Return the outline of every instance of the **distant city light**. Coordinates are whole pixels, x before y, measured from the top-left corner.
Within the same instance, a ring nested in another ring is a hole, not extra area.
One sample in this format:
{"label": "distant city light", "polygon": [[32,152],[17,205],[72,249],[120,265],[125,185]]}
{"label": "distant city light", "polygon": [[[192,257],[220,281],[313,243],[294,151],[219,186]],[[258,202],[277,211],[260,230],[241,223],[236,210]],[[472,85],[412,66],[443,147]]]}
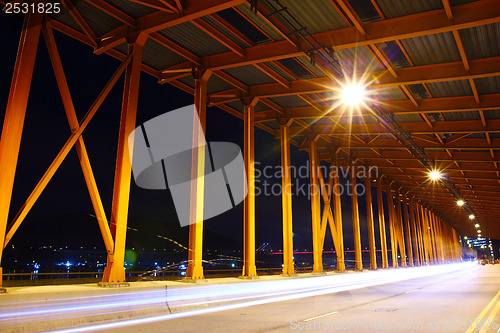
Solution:
{"label": "distant city light", "polygon": [[463,206],[465,202],[462,200],[458,200],[457,203],[458,206]]}

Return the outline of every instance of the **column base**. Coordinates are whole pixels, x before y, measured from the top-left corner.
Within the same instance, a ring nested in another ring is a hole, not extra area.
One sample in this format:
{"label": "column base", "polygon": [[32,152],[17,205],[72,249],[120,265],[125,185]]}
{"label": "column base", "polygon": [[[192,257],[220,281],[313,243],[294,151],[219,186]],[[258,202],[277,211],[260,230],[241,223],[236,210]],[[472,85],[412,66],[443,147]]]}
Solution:
{"label": "column base", "polygon": [[190,277],[186,277],[182,279],[181,282],[189,283],[202,284],[208,284],[208,280],[204,278],[198,279],[194,279]]}
{"label": "column base", "polygon": [[108,288],[117,288],[130,287],[130,283],[126,282],[99,282],[98,285],[99,287]]}
{"label": "column base", "polygon": [[239,276],[238,279],[249,280],[256,280],[260,279],[260,277],[256,275],[254,276],[249,276],[241,275],[243,276]]}

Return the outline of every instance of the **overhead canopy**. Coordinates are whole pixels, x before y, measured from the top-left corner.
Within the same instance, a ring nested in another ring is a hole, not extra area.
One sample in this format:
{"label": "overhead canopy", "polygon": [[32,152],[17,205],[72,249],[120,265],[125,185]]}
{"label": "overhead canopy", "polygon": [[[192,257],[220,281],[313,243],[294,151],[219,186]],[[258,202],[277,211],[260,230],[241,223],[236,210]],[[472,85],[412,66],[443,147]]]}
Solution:
{"label": "overhead canopy", "polygon": [[[262,0],[256,1],[228,0],[109,0],[65,1],[63,13],[50,18],[52,27],[95,48],[97,54],[105,53],[124,60],[127,50],[127,38],[141,29],[149,34],[143,57],[143,70],[165,84],[170,84],[193,94],[194,84],[191,69],[202,68],[214,71],[208,85],[209,102],[238,117],[243,118],[243,96],[256,96],[260,100],[256,106],[256,120],[260,128],[276,135],[279,125],[276,118],[293,118],[290,131],[296,146],[303,147],[306,135],[319,135],[318,144],[321,159],[330,159],[332,152],[338,152],[343,164],[354,162],[378,166],[386,181],[426,203],[462,234],[476,236],[476,230],[467,210],[456,206],[457,195],[464,199],[480,222],[484,237],[500,238],[500,173],[500,0],[406,0],[307,0]],[[427,159],[446,175],[449,186],[428,181],[429,168],[382,123],[371,107],[391,116],[404,133],[410,134],[412,143],[424,150]],[[351,112],[338,105],[338,88],[353,78],[366,78],[367,94],[372,98],[367,107]]]}

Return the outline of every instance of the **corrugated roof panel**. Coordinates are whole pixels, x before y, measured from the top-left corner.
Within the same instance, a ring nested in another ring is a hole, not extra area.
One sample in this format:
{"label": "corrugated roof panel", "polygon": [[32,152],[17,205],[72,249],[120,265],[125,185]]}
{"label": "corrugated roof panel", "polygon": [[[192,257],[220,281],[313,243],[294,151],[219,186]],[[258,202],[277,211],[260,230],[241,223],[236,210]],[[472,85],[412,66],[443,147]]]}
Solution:
{"label": "corrugated roof panel", "polygon": [[253,65],[245,65],[247,66],[236,67],[223,70],[225,72],[246,85],[255,85],[272,83],[276,82],[272,78],[267,75]]}
{"label": "corrugated roof panel", "polygon": [[[377,101],[391,101],[402,100],[406,99],[405,97],[397,87],[386,87],[382,88],[372,88],[368,90],[367,95]],[[383,104],[382,107],[383,109]]]}
{"label": "corrugated roof panel", "polygon": [[500,119],[500,109],[497,109],[493,110],[483,110],[484,115],[486,119]]}
{"label": "corrugated roof panel", "polygon": [[276,103],[280,106],[284,108],[299,107],[303,107],[310,106],[310,104],[309,104],[297,96],[293,95],[289,95],[291,96],[284,96],[268,98],[271,100]]}
{"label": "corrugated roof panel", "polygon": [[452,33],[450,32],[435,34],[401,40],[402,43],[409,56],[412,60],[415,66],[432,64],[458,61],[462,61]]}
{"label": "corrugated roof panel", "polygon": [[[294,0],[281,0],[282,5],[287,8],[288,14],[285,10],[279,14],[273,15],[291,32],[299,28],[298,23],[294,23],[293,16],[302,26],[306,27],[308,32],[312,34],[322,32],[348,27],[348,25],[329,0],[316,0],[312,1]],[[273,1],[261,1],[264,7],[271,13],[281,8]],[[288,22],[293,22],[293,26]]]}
{"label": "corrugated roof panel", "polygon": [[260,14],[257,14],[251,11],[249,4],[242,4],[235,7],[245,16],[250,20],[256,24],[270,36],[276,41],[284,40],[284,37],[278,32],[261,17]]}
{"label": "corrugated roof panel", "polygon": [[476,79],[474,79],[478,92],[480,95],[487,94],[491,94],[500,93],[500,76],[496,76],[492,77],[488,77]]}
{"label": "corrugated roof panel", "polygon": [[314,73],[317,77],[322,77],[326,76],[318,67],[317,65],[313,65],[311,62],[310,58],[305,55],[294,58],[296,59],[301,63],[308,69]]}
{"label": "corrugated roof panel", "polygon": [[[158,70],[162,70],[171,66],[185,61],[185,59],[176,53],[163,46],[152,39],[148,39],[144,46],[143,55],[143,62],[148,65]],[[126,54],[127,51],[126,42],[125,45],[125,49],[120,50]]]}
{"label": "corrugated roof panel", "polygon": [[434,98],[444,97],[465,96],[472,96],[472,91],[469,82],[466,80],[458,80],[454,81],[436,82],[427,83],[427,86],[433,97]]}
{"label": "corrugated roof panel", "polygon": [[232,33],[210,16],[204,16],[206,17],[201,18],[222,33],[231,40],[240,46],[240,47],[245,48],[249,46],[246,42],[243,41]]}
{"label": "corrugated roof panel", "polygon": [[152,13],[158,10],[150,7],[138,4],[131,1],[123,0],[107,0],[105,1],[117,8],[123,12],[134,18],[138,18]]}
{"label": "corrugated roof panel", "polygon": [[376,0],[379,6],[384,14],[386,18],[392,18],[414,14],[422,12],[427,11],[438,9],[443,9],[442,0],[425,0],[413,1],[391,0]]}
{"label": "corrugated roof panel", "polygon": [[260,101],[255,105],[254,109],[255,111],[255,112],[268,110],[272,109],[269,106],[265,104]]}
{"label": "corrugated roof panel", "polygon": [[242,102],[238,100],[239,101],[235,101],[227,103],[225,103],[233,109],[243,114],[244,110],[244,106]]}
{"label": "corrugated roof panel", "polygon": [[69,13],[64,6],[61,6],[61,13],[60,13],[56,15],[52,14],[48,16],[50,16],[58,21],[63,23],[81,32],[83,32],[82,30]]}
{"label": "corrugated roof panel", "polygon": [[177,80],[193,88],[195,87],[195,81],[193,76],[192,75],[188,75],[190,76],[183,77]]}
{"label": "corrugated roof panel", "polygon": [[278,67],[279,66],[274,65],[274,63],[270,62],[266,62],[264,63],[268,66],[284,78],[288,81],[292,81],[295,79],[289,75]]}
{"label": "corrugated roof panel", "polygon": [[[214,75],[212,75],[209,80],[207,86],[207,94],[211,94],[222,91],[227,90],[234,88],[233,86],[218,77]],[[194,88],[195,84],[195,81],[192,75],[190,75],[179,79],[178,80],[184,83],[193,88]]]}
{"label": "corrugated roof panel", "polygon": [[355,73],[368,72],[372,71],[383,70],[383,69],[366,47],[356,47],[354,48],[350,48],[338,50],[336,52],[337,57],[341,64],[343,69],[346,74]]}
{"label": "corrugated roof panel", "polygon": [[100,10],[95,7],[86,1],[79,1],[74,5],[86,22],[97,36],[101,36],[114,29],[124,24],[111,16]]}
{"label": "corrugated roof panel", "polygon": [[445,120],[450,121],[471,120],[479,120],[480,118],[479,113],[476,111],[465,111],[461,112],[449,112],[443,113]]}
{"label": "corrugated roof panel", "polygon": [[477,0],[449,0],[450,5],[453,6],[469,3],[479,1]]}
{"label": "corrugated roof panel", "polygon": [[[266,121],[264,124],[269,127],[275,130],[280,129],[280,125],[277,120],[273,120],[269,121]],[[256,130],[259,130],[257,127]]]}
{"label": "corrugated roof panel", "polygon": [[234,88],[234,86],[228,83],[222,79],[215,75],[212,75],[209,80],[207,86],[207,93],[210,94],[216,93],[222,91],[228,90]]}
{"label": "corrugated roof panel", "polygon": [[396,114],[395,113],[394,118],[397,123],[416,122],[421,122],[422,120],[419,116],[418,114]]}
{"label": "corrugated roof panel", "polygon": [[500,23],[494,23],[492,24],[484,25],[462,30],[459,31],[468,59],[474,59],[488,57],[500,56]]}
{"label": "corrugated roof panel", "polygon": [[198,56],[202,57],[229,51],[229,49],[210,36],[190,22],[187,22],[180,24],[161,30],[161,33],[165,36]]}

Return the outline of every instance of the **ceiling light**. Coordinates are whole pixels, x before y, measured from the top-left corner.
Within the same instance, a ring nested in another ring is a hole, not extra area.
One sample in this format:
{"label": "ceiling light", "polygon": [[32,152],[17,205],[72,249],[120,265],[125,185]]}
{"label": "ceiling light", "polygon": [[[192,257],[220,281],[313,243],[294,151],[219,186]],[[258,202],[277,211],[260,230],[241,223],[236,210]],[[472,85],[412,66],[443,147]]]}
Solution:
{"label": "ceiling light", "polygon": [[469,219],[471,219],[471,220],[475,218],[475,217],[472,213],[470,216],[469,214]]}
{"label": "ceiling light", "polygon": [[366,91],[364,87],[360,85],[356,84],[352,84],[347,86],[342,90],[341,95],[342,103],[346,105],[351,107],[359,105],[364,99],[366,94]]}
{"label": "ceiling light", "polygon": [[475,224],[475,227],[478,228],[481,226],[479,224]]}
{"label": "ceiling light", "polygon": [[458,206],[463,206],[465,202],[462,200],[458,200],[457,203]]}
{"label": "ceiling light", "polygon": [[478,234],[482,233],[481,232],[481,230],[477,230]]}
{"label": "ceiling light", "polygon": [[434,170],[429,173],[429,178],[434,181],[439,180],[442,176],[442,174],[438,171],[436,170]]}

